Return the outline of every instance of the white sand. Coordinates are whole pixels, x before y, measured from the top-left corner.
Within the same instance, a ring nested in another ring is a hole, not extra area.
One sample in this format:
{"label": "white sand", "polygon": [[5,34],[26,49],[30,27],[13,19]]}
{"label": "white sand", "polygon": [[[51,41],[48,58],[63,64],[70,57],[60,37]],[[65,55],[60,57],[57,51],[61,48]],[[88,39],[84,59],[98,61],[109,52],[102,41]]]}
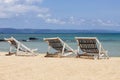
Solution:
{"label": "white sand", "polygon": [[11,56],[4,56],[2,52],[0,52],[0,80],[120,80],[120,58],[111,58],[107,60],[108,59],[96,60],[87,59],[75,58],[46,58],[42,57],[45,55],[41,55],[33,57],[29,57]]}

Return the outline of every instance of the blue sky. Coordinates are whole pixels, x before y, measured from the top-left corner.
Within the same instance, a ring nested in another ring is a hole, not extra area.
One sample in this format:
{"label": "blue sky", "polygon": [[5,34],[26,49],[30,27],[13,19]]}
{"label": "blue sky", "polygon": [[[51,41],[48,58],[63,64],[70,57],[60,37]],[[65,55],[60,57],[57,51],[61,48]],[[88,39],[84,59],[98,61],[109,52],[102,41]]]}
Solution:
{"label": "blue sky", "polygon": [[119,30],[120,32],[120,4],[119,6],[120,0],[0,0],[0,28],[24,28],[43,29],[100,29],[115,30]]}

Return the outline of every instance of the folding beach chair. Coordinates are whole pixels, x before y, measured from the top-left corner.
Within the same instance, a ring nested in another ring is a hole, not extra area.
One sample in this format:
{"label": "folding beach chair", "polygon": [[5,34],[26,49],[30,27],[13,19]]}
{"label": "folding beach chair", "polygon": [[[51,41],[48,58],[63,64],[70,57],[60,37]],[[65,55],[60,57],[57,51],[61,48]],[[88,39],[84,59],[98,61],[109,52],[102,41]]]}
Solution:
{"label": "folding beach chair", "polygon": [[[10,43],[10,49],[9,49],[9,54],[12,54],[15,53],[16,55],[27,55],[28,54],[28,55],[36,55],[36,53],[33,52],[38,50],[37,49],[31,49],[27,47],[23,44],[14,38],[14,37],[11,37],[11,38],[5,38],[6,41]],[[23,52],[25,52],[23,53]],[[24,54],[24,53],[26,53]],[[14,51],[14,52],[13,51]]]}
{"label": "folding beach chair", "polygon": [[[44,42],[45,40],[48,44],[48,51],[46,57],[52,57],[56,56],[57,57],[68,56],[74,53],[75,54],[77,53],[68,45],[62,40],[58,37],[54,37],[56,38],[44,38]],[[53,53],[50,53],[50,50],[51,48],[55,50],[57,52]]]}
{"label": "folding beach chair", "polygon": [[[78,51],[77,49],[78,53],[78,57],[83,56],[93,56],[95,60],[97,57],[98,59],[103,58],[109,58],[108,55],[108,51],[104,50],[104,49],[99,41],[96,37],[75,37],[76,41],[77,39],[78,47]],[[80,49],[82,53],[81,55],[80,53]]]}

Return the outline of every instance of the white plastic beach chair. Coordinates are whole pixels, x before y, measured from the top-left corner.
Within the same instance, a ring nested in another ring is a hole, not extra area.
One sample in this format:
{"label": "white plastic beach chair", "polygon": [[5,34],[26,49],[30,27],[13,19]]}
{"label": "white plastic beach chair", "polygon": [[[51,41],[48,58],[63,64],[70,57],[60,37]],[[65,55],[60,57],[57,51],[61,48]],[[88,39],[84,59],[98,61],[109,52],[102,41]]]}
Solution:
{"label": "white plastic beach chair", "polygon": [[[55,37],[55,38],[44,38],[44,41],[46,41],[48,43],[48,50],[47,53],[48,55],[52,55],[52,53],[50,53],[50,50],[51,48],[57,51],[57,52],[53,53],[53,55],[55,55],[58,54],[59,57],[61,57],[61,56],[69,56],[69,55],[73,54],[73,53],[76,54],[76,52],[67,44],[62,40],[59,37]],[[59,53],[59,54],[58,53]],[[52,57],[52,56],[51,56]]]}
{"label": "white plastic beach chair", "polygon": [[[76,39],[78,44],[78,48],[77,53],[78,51],[78,57],[83,56],[93,56],[95,60],[97,57],[98,59],[103,58],[109,58],[108,55],[108,51],[105,50],[102,46],[98,39],[95,37],[75,37],[75,39]],[[80,50],[82,53],[83,54],[80,54]]]}
{"label": "white plastic beach chair", "polygon": [[23,44],[17,40],[13,37],[9,38],[5,38],[6,41],[10,43],[9,55],[10,54],[14,53],[12,52],[15,48],[15,54],[18,55],[23,55],[23,51],[25,54],[33,55],[35,55],[37,54],[33,52],[38,50],[36,49],[31,49],[27,47]]}

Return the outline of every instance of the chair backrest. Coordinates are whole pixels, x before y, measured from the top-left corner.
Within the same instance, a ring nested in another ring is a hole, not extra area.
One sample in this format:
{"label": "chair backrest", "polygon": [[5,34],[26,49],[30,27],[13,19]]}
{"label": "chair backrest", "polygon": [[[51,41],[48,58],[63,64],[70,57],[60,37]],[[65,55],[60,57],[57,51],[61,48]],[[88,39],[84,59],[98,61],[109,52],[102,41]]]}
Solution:
{"label": "chair backrest", "polygon": [[[49,46],[50,46],[54,49],[60,52],[62,52],[64,43],[61,39],[57,37],[58,38],[45,38],[44,40],[48,42]],[[65,51],[67,51],[66,47],[64,50]]]}
{"label": "chair backrest", "polygon": [[90,53],[99,53],[98,45],[97,40],[97,38],[85,38],[80,37],[76,38],[77,41],[79,46],[83,52]]}
{"label": "chair backrest", "polygon": [[12,39],[9,39],[8,42],[16,48],[17,48],[18,45],[17,42]]}
{"label": "chair backrest", "polygon": [[60,51],[61,52],[63,47],[62,43],[57,39],[53,39],[55,40],[47,40],[49,41],[49,45],[56,50]]}

